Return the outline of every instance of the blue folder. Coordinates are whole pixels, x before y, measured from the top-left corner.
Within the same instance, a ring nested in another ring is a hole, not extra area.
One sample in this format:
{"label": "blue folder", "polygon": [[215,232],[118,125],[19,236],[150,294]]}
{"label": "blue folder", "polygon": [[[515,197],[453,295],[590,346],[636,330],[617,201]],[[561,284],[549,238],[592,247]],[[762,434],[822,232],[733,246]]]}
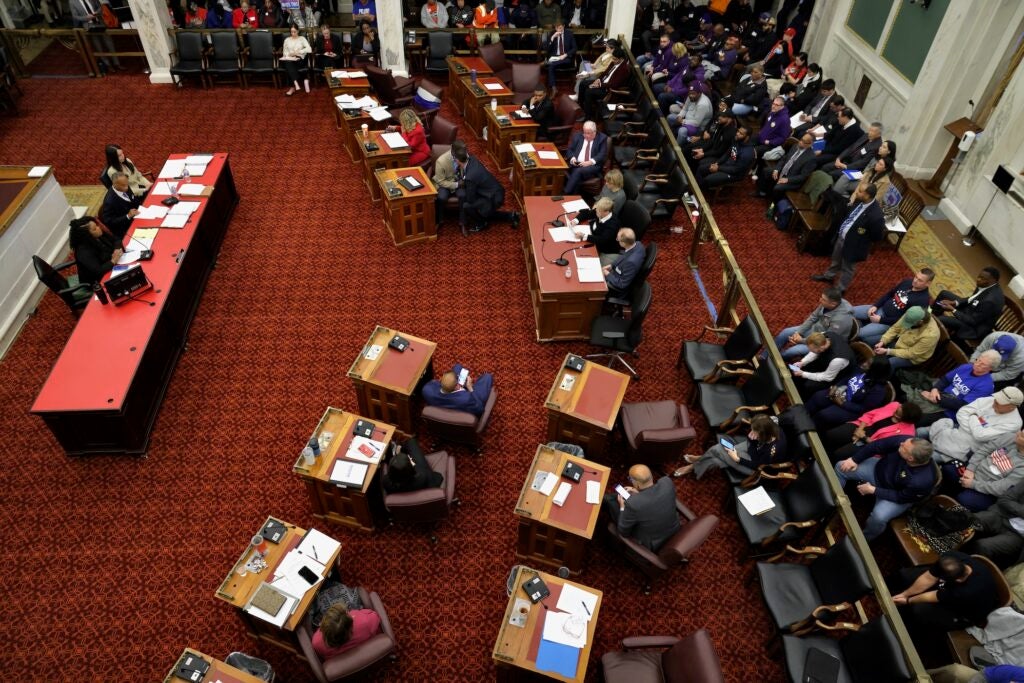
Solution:
{"label": "blue folder", "polygon": [[537,669],[556,673],[567,678],[575,678],[581,649],[542,639],[538,648],[536,663]]}

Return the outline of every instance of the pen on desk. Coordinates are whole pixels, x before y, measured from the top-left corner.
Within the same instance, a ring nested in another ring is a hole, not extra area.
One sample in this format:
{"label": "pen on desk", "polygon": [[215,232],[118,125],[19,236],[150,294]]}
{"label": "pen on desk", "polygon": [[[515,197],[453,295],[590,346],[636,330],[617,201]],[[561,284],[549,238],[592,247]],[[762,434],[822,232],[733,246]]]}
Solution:
{"label": "pen on desk", "polygon": [[581,603],[586,611],[588,615],[588,616],[592,616],[592,615],[590,611],[585,602],[581,600]]}

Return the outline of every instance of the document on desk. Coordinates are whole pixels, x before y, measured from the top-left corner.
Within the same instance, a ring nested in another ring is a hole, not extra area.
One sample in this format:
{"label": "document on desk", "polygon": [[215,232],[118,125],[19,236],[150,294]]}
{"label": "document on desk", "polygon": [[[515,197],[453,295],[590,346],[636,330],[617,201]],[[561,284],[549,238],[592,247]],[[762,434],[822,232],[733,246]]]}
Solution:
{"label": "document on desk", "polygon": [[376,107],[368,110],[368,113],[373,120],[378,121],[383,121],[393,117],[387,107]]}
{"label": "document on desk", "polygon": [[196,165],[200,165],[204,166],[209,164],[213,159],[213,155],[209,154],[196,154],[192,155],[188,155],[185,160],[185,164],[189,166]]}
{"label": "document on desk", "polygon": [[356,99],[353,95],[349,94],[343,94],[335,97],[335,102],[342,105],[351,104],[355,104]]}
{"label": "document on desk", "polygon": [[178,184],[177,182],[172,182],[158,181],[151,187],[150,194],[152,196],[171,196]]}
{"label": "document on desk", "polygon": [[168,214],[161,223],[160,227],[165,228],[173,228],[177,229],[184,228],[190,219],[190,215],[186,214]]}
{"label": "document on desk", "polygon": [[201,207],[201,202],[185,201],[180,201],[180,202],[171,207],[168,212],[169,215],[182,215],[189,216]]}
{"label": "document on desk", "polygon": [[360,108],[367,108],[380,106],[379,105],[378,101],[374,98],[368,95],[366,95],[354,101],[355,105]]}
{"label": "document on desk", "polygon": [[564,583],[556,606],[556,610],[582,616],[589,622],[597,606],[598,598],[596,594],[581,589],[570,583]]}
{"label": "document on desk", "polygon": [[542,150],[537,153],[539,158],[547,160],[557,160],[560,156],[558,152],[552,151]]}
{"label": "document on desk", "polygon": [[393,149],[396,149],[410,146],[408,144],[400,133],[395,132],[393,133],[383,133],[380,138]]}
{"label": "document on desk", "polygon": [[763,486],[760,486],[738,496],[737,499],[748,513],[755,516],[769,511],[775,507],[775,504],[767,493]]}
{"label": "document on desk", "polygon": [[186,163],[184,159],[176,159],[172,160],[167,160],[158,175],[159,178],[177,178],[183,175]]}
{"label": "document on desk", "polygon": [[[263,583],[260,587],[254,594],[253,597],[243,610],[260,619],[279,627],[281,627],[293,611],[298,602],[296,598],[286,595],[282,592],[278,591],[267,583]],[[273,615],[256,606],[253,602],[262,591],[269,591],[277,593],[285,598],[284,602]]]}
{"label": "document on desk", "polygon": [[305,555],[310,556],[317,560],[324,565],[341,546],[340,542],[315,529],[309,529],[296,548],[297,551]]}
{"label": "document on desk", "polygon": [[528,143],[520,143],[522,144],[517,144],[513,147],[517,153],[523,153],[534,152],[535,150],[532,144]]}
{"label": "document on desk", "polygon": [[38,178],[42,177],[46,174],[50,167],[48,166],[35,166],[30,169],[27,174],[27,177],[32,178]]}
{"label": "document on desk", "polygon": [[362,488],[368,468],[366,464],[341,460],[336,460],[330,476],[330,481],[355,488]]}
{"label": "document on desk", "polygon": [[578,617],[574,613],[547,611],[542,636],[544,640],[581,649],[587,645],[587,630],[585,622],[582,629],[577,625]]}
{"label": "document on desk", "polygon": [[151,249],[159,230],[158,228],[138,228],[133,231],[132,235],[132,239],[144,245],[146,249]]}
{"label": "document on desk", "polygon": [[500,84],[492,83],[485,83],[484,85],[487,90],[495,91],[504,89],[504,85]]}
{"label": "document on desk", "polygon": [[136,217],[140,219],[151,220],[165,217],[169,211],[168,207],[161,204],[156,204],[154,205],[144,206],[139,209],[139,212]]}
{"label": "document on desk", "polygon": [[345,455],[346,458],[353,460],[374,464],[379,462],[385,449],[383,443],[361,436],[354,436]]}
{"label": "document on desk", "polygon": [[[308,591],[321,583],[326,572],[323,564],[306,555],[293,550],[284,557],[275,569],[273,578],[268,581],[270,585],[285,595],[301,600]],[[315,577],[312,583],[301,575],[303,569],[308,569],[307,576]]]}
{"label": "document on desk", "polygon": [[572,228],[565,226],[564,227],[550,228],[548,230],[553,241],[558,242],[575,242],[579,241],[576,236]]}
{"label": "document on desk", "polygon": [[367,74],[363,71],[350,71],[348,72],[342,72],[342,78],[350,78],[355,79],[362,78],[366,78]]}
{"label": "document on desk", "polygon": [[559,480],[558,476],[549,472],[538,472],[535,479],[535,490],[538,490],[542,495],[547,496],[551,494]]}
{"label": "document on desk", "polygon": [[552,502],[559,507],[563,506],[572,489],[572,485],[568,482],[562,482],[559,486],[557,491],[553,497]]}
{"label": "document on desk", "polygon": [[801,118],[804,112],[798,112],[790,117],[790,125],[792,130],[804,124],[804,122]]}
{"label": "document on desk", "polygon": [[179,189],[179,193],[184,196],[200,196],[206,190],[206,186],[202,184],[192,183],[183,183]]}
{"label": "document on desk", "polygon": [[604,274],[599,257],[588,257],[575,254],[575,258],[577,265],[577,271],[579,282],[584,283],[593,283],[605,281]]}
{"label": "document on desk", "polygon": [[564,211],[568,213],[575,212],[590,208],[587,202],[582,199],[578,199],[568,202],[562,203],[563,212]]}
{"label": "document on desk", "polygon": [[586,491],[586,502],[589,504],[600,504],[600,482],[598,481],[590,480],[585,483],[587,484]]}

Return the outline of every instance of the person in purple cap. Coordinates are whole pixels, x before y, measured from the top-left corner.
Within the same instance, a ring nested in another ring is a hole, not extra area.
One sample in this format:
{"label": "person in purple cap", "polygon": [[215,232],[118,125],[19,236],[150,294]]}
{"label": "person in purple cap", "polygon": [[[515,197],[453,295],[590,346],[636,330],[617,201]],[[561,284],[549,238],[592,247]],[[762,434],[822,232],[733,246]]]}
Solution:
{"label": "person in purple cap", "polygon": [[688,138],[700,135],[710,123],[713,115],[713,106],[710,99],[697,85],[691,83],[688,87],[687,97],[683,102],[671,105],[669,120],[670,124],[678,124],[677,140],[680,145],[684,144]]}
{"label": "person in purple cap", "polygon": [[1002,359],[998,369],[991,374],[997,390],[1015,384],[1019,381],[1024,373],[1024,339],[1021,335],[1005,332],[995,331],[983,338],[970,357],[972,361],[989,349],[997,351]]}

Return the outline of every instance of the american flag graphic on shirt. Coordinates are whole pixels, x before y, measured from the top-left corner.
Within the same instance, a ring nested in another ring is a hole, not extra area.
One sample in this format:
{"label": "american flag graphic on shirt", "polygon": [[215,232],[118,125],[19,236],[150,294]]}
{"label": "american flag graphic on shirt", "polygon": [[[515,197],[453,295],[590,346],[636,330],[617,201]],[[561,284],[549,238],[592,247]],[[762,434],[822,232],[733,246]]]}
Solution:
{"label": "american flag graphic on shirt", "polygon": [[990,457],[992,465],[997,469],[1001,475],[1007,475],[1013,468],[1013,464],[1007,453],[1006,449],[1002,449],[1002,448],[993,452]]}

